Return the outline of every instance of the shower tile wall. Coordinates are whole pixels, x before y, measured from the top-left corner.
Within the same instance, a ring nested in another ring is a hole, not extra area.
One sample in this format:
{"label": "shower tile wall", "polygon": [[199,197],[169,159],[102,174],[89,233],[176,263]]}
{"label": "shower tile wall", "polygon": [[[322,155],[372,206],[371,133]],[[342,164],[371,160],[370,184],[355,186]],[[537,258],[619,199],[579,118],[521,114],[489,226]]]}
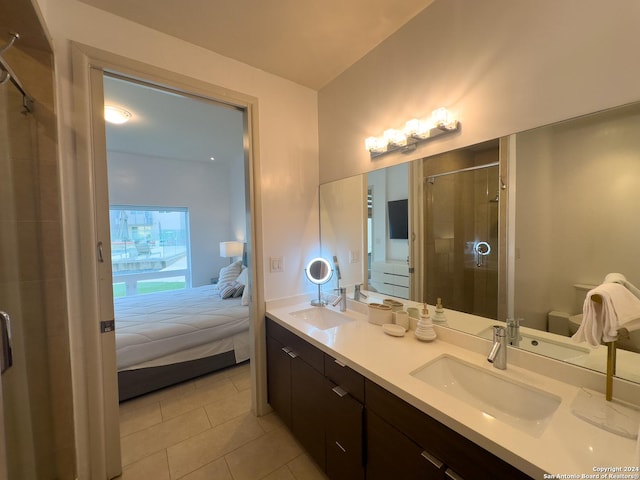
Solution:
{"label": "shower tile wall", "polygon": [[0,86],[0,309],[8,312],[12,318],[15,365],[2,376],[8,441],[9,477],[24,479],[75,479],[75,465],[68,326],[67,321],[57,156],[56,121],[53,105],[53,74],[51,53],[14,47],[4,56],[35,100],[34,114],[23,114],[22,96],[10,82]]}

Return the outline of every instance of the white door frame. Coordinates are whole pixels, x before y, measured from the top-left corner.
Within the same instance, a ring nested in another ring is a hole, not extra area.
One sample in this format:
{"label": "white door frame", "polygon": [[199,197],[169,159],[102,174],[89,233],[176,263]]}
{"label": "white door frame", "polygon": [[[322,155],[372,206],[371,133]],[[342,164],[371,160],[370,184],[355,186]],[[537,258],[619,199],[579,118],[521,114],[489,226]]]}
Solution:
{"label": "white door frame", "polygon": [[111,286],[108,235],[102,253],[106,257],[104,263],[98,263],[98,244],[104,226],[96,213],[107,198],[106,154],[102,100],[102,72],[106,70],[143,81],[245,109],[245,153],[246,203],[250,213],[250,236],[248,240],[248,262],[251,274],[251,344],[252,403],[254,412],[260,416],[268,411],[266,391],[266,359],[264,337],[264,292],[262,283],[255,280],[263,277],[262,245],[261,214],[258,139],[258,102],[256,98],[81,44],[72,42],[74,119],[72,125],[75,138],[76,156],[61,166],[62,210],[65,231],[64,242],[71,357],[77,467],[79,478],[109,479],[120,474],[120,454],[114,333],[100,334],[100,321],[113,319]]}

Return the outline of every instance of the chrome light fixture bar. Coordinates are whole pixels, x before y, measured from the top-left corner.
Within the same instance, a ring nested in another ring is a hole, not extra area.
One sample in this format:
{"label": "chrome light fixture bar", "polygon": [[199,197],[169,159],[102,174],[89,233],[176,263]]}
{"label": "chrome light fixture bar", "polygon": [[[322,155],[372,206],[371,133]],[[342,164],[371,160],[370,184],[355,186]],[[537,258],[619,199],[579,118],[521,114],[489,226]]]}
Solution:
{"label": "chrome light fixture bar", "polygon": [[418,144],[434,139],[443,135],[452,133],[460,130],[460,122],[445,108],[440,108],[433,111],[430,119],[423,120],[417,119],[412,119],[406,122],[404,130],[389,129],[385,131],[381,137],[370,137],[365,140],[365,147],[370,153],[372,159],[385,154],[397,151],[403,153],[407,153],[416,149]]}

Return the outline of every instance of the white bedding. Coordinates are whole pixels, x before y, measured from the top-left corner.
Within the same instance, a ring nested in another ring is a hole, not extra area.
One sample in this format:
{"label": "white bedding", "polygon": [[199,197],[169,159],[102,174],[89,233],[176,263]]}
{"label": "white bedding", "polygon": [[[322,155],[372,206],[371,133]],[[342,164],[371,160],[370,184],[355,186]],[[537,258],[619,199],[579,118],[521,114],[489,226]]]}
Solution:
{"label": "white bedding", "polygon": [[170,357],[174,354],[200,346],[232,337],[249,329],[249,307],[241,305],[241,298],[220,299],[214,284],[200,287],[178,291],[162,292],[136,296],[116,298],[114,303],[115,309],[117,369],[123,370],[164,357]]}

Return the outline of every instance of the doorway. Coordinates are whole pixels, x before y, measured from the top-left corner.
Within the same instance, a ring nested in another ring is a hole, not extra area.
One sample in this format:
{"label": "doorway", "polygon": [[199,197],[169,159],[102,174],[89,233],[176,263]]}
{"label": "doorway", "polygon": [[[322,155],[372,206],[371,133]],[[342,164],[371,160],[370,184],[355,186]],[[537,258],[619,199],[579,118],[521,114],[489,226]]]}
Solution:
{"label": "doorway", "polygon": [[245,254],[249,272],[250,345],[251,367],[253,389],[252,402],[255,412],[260,414],[266,402],[266,387],[257,382],[256,369],[263,369],[264,348],[260,340],[263,336],[263,324],[255,320],[264,314],[262,287],[254,281],[263,272],[259,266],[260,246],[256,242],[255,213],[259,206],[259,185],[254,174],[258,167],[252,139],[257,133],[257,99],[79,44],[73,43],[75,100],[79,106],[76,128],[77,165],[66,186],[73,204],[67,203],[66,208],[74,211],[78,221],[75,234],[68,237],[71,244],[78,238],[78,243],[68,248],[80,249],[77,261],[71,260],[68,271],[71,287],[86,293],[70,306],[74,318],[98,318],[98,323],[77,321],[72,333],[85,349],[72,354],[72,361],[78,372],[76,394],[87,406],[87,420],[80,428],[80,435],[88,440],[80,445],[81,468],[101,477],[106,470],[108,478],[117,475],[120,469],[119,434],[115,419],[118,410],[113,303],[113,280],[110,255],[109,193],[104,110],[104,72],[192,98],[196,97],[215,102],[222,97],[225,104],[242,110],[245,211],[242,218],[247,225]]}

